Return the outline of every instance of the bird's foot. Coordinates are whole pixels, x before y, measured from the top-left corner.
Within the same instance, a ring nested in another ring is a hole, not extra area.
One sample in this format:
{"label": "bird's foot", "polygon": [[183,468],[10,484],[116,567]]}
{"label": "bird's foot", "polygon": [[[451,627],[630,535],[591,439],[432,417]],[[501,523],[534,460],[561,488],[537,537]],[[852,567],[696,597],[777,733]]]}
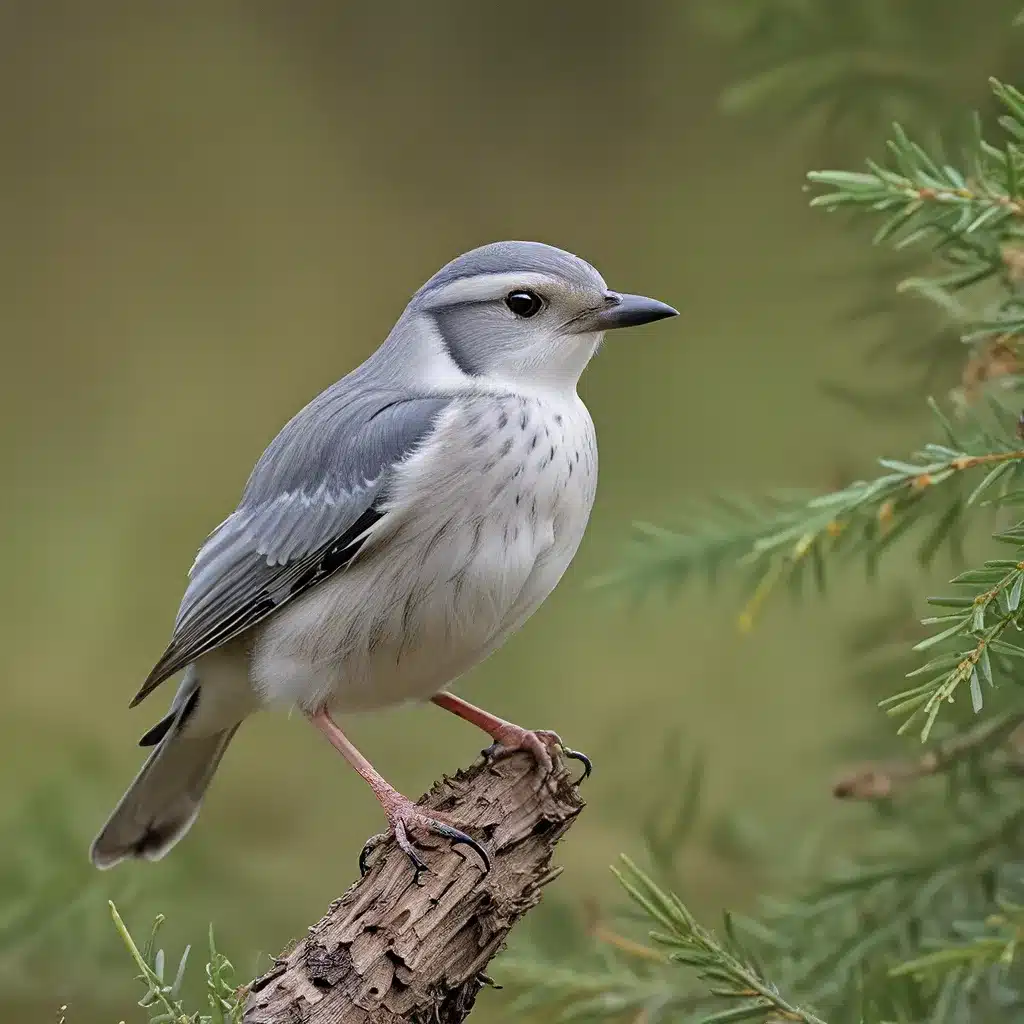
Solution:
{"label": "bird's foot", "polygon": [[592,773],[592,765],[590,759],[584,754],[566,746],[557,733],[549,730],[528,730],[510,723],[504,723],[495,735],[495,742],[481,752],[486,761],[490,762],[507,756],[517,751],[526,751],[534,758],[541,772],[542,780],[550,778],[554,767],[552,753],[560,751],[566,758],[580,761],[583,766],[583,773],[577,781],[577,785]]}
{"label": "bird's foot", "polygon": [[[414,866],[414,882],[418,882],[421,874],[430,870],[420,856],[410,835],[411,831],[416,829],[433,834],[449,841],[452,846],[467,845],[475,851],[483,862],[485,874],[490,870],[490,859],[483,847],[469,835],[448,822],[427,813],[423,809],[397,792],[382,803],[397,844]],[[360,874],[365,874],[369,868],[369,858],[373,851],[387,839],[388,832],[371,837],[364,846],[359,857]]]}

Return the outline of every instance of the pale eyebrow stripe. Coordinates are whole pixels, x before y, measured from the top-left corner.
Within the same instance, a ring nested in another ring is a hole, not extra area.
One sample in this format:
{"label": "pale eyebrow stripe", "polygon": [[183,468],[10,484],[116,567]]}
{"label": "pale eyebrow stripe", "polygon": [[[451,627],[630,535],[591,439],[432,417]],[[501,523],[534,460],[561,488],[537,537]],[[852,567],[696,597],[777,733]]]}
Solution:
{"label": "pale eyebrow stripe", "polygon": [[476,275],[458,279],[429,291],[423,296],[422,304],[423,308],[494,300],[501,297],[507,292],[517,288],[524,288],[541,290],[554,284],[550,275],[533,272],[510,272],[499,274]]}

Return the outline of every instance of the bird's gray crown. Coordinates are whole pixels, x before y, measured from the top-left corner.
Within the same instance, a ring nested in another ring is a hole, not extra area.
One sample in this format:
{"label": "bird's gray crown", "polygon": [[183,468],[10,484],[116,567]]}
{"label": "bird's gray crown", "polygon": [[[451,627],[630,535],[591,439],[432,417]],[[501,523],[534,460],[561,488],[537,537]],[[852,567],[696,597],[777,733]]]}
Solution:
{"label": "bird's gray crown", "polygon": [[457,281],[486,275],[525,274],[539,274],[555,278],[582,289],[605,287],[603,279],[595,268],[574,254],[541,242],[512,240],[495,242],[478,247],[455,258],[433,275],[415,294],[418,298]]}

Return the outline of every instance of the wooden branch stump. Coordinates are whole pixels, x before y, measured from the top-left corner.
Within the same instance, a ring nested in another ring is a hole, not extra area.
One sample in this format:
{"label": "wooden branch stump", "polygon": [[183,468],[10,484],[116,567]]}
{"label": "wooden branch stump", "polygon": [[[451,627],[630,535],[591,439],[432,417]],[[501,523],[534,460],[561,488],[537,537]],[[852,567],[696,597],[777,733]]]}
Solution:
{"label": "wooden branch stump", "polygon": [[413,867],[391,837],[375,851],[372,868],[331,906],[325,915],[292,950],[278,958],[273,968],[251,984],[242,1021],[246,1024],[449,1024],[465,1020],[487,978],[484,972],[489,961],[503,948],[511,927],[540,900],[541,888],[561,873],[550,865],[554,847],[584,806],[569,770],[557,760],[554,775],[539,789],[536,765],[526,754],[517,754],[489,766],[479,763],[435,784],[418,804],[447,816],[482,844],[491,858],[491,871],[485,874],[476,854],[463,845],[454,849],[431,836],[432,849],[419,847],[429,869],[415,885]]}

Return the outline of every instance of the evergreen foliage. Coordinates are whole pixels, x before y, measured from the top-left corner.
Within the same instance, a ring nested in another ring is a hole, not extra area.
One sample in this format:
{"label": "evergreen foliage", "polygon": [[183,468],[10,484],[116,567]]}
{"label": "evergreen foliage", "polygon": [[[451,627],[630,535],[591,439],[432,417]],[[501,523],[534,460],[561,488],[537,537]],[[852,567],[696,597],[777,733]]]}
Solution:
{"label": "evergreen foliage", "polygon": [[[893,680],[882,708],[928,745],[903,759],[857,771],[836,785],[836,797],[865,802],[872,815],[845,860],[819,878],[796,886],[797,896],[763,901],[756,919],[726,915],[719,938],[699,924],[673,892],[686,885],[649,843],[650,875],[628,862],[616,874],[640,913],[621,914],[617,932],[556,971],[528,956],[504,965],[522,991],[518,1007],[543,1019],[644,1022],[800,1021],[839,1024],[1010,1022],[1024,1015],[1024,972],[1018,950],[1024,931],[1024,697],[1024,647],[1016,637],[1024,625],[1024,476],[1024,419],[1021,415],[1019,341],[1024,325],[1024,190],[1024,94],[993,79],[992,94],[1002,109],[994,139],[975,118],[962,158],[952,162],[896,125],[884,159],[869,160],[865,172],[828,171],[810,174],[814,206],[876,220],[875,242],[902,251],[922,249],[924,273],[904,279],[900,289],[929,299],[960,335],[961,386],[931,406],[933,437],[910,457],[881,459],[879,474],[824,495],[784,493],[713,501],[673,529],[637,523],[635,544],[618,569],[601,582],[642,594],[676,590],[697,575],[713,581],[728,569],[741,570],[747,588],[739,625],[749,628],[762,604],[781,588],[812,585],[824,594],[829,576],[851,560],[880,573],[887,552],[913,539],[919,561],[928,564],[947,546],[962,560],[966,534],[975,526],[992,534],[991,557],[960,572],[931,604],[907,686]],[[823,4],[736,4],[750,12],[786,7],[790,19],[825,17]],[[815,93],[804,71],[752,79],[762,92],[790,81]],[[836,22],[866,19],[883,4],[845,5]],[[775,22],[774,44],[797,38]],[[816,68],[811,36],[799,41]]]}

